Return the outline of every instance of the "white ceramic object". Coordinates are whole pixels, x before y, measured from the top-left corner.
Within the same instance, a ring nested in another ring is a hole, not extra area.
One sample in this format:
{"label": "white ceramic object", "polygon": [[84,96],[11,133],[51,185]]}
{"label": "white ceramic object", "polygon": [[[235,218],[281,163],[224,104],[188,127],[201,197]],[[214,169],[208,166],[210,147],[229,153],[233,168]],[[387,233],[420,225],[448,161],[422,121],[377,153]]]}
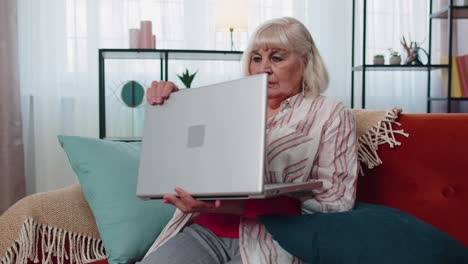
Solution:
{"label": "white ceramic object", "polygon": [[401,56],[392,55],[389,60],[389,63],[392,65],[400,65],[401,63]]}

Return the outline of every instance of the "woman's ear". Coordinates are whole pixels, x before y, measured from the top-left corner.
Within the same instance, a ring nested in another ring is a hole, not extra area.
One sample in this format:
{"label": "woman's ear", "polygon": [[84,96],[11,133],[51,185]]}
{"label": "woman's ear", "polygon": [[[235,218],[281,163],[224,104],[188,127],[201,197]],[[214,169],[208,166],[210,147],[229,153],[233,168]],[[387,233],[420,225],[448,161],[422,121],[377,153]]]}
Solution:
{"label": "woman's ear", "polygon": [[308,61],[309,61],[308,56],[307,54],[302,57],[304,68],[307,67]]}

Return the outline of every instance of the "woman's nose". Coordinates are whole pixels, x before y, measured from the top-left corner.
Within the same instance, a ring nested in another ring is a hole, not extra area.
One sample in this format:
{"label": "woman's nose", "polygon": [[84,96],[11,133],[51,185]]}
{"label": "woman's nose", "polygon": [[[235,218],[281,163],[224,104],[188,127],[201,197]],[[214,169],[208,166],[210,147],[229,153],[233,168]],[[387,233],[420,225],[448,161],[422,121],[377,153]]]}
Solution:
{"label": "woman's nose", "polygon": [[269,61],[263,61],[261,65],[260,72],[263,73],[270,73],[272,72],[271,65]]}

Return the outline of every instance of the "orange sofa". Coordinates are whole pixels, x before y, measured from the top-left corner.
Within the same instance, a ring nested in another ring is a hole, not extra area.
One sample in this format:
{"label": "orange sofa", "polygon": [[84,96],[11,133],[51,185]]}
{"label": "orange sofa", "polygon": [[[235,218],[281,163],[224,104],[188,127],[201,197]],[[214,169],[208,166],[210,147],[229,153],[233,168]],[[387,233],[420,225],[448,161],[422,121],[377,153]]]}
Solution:
{"label": "orange sofa", "polygon": [[[395,134],[396,140],[402,144],[391,149],[388,144],[379,145],[378,154],[384,163],[372,169],[363,168],[364,176],[359,177],[358,186],[357,200],[368,203],[384,205],[407,212],[449,234],[468,247],[468,227],[466,223],[468,219],[468,211],[466,207],[468,203],[468,114],[400,114],[397,120],[402,126],[392,126],[397,129],[403,129],[410,137]],[[92,263],[106,264],[107,260],[103,259]],[[64,263],[70,263],[67,259]]]}

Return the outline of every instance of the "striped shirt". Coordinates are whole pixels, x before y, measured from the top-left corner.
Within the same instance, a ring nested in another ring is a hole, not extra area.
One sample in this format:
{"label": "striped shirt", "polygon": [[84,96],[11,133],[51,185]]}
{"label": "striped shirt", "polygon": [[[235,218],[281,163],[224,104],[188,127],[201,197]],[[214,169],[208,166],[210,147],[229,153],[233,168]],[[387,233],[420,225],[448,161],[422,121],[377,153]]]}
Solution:
{"label": "striped shirt", "polygon": [[[357,152],[357,137],[355,119],[349,110],[341,103],[335,100],[324,96],[312,97],[304,97],[301,93],[282,101],[279,114],[267,120],[266,142],[265,177],[265,183],[300,182],[306,182],[310,180],[319,180],[323,182],[323,187],[295,195],[301,202],[302,214],[311,214],[321,212],[334,212],[350,210],[354,207],[358,169]],[[258,219],[243,217],[240,222],[239,229],[239,242],[243,263],[302,263],[302,261],[281,248]],[[198,214],[185,214],[177,209],[173,217],[151,247],[147,255],[176,234],[185,226],[191,223]]]}

